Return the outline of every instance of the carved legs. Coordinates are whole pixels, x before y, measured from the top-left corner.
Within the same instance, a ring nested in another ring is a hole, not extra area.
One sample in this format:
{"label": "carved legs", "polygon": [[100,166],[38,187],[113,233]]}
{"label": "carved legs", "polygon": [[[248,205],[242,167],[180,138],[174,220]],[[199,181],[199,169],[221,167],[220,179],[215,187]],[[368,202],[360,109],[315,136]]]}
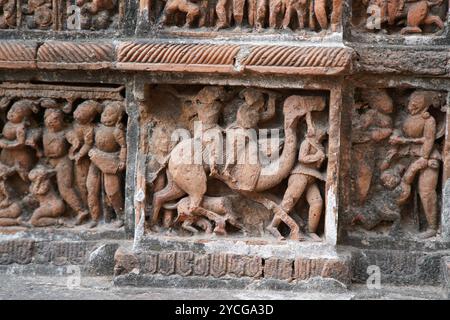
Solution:
{"label": "carved legs", "polygon": [[169,201],[177,199],[186,194],[185,192],[174,183],[169,173],[167,173],[167,185],[161,190],[154,193],[152,206],[153,208],[153,212],[151,220],[151,225],[155,225],[157,223],[159,216],[159,212],[163,204]]}
{"label": "carved legs", "polygon": [[314,11],[317,19],[322,30],[326,30],[328,27],[328,22],[326,10],[326,1],[324,0],[315,0],[314,3]]}
{"label": "carved legs", "polygon": [[218,0],[216,7],[217,20],[216,29],[222,29],[228,27],[229,23],[227,18],[227,14],[226,7],[228,0]]}
{"label": "carved legs", "polygon": [[427,168],[420,173],[418,183],[418,188],[419,194],[427,221],[428,227],[426,231],[419,236],[422,238],[428,238],[436,235],[438,227],[437,206],[437,196],[436,189],[438,182],[438,177],[439,173],[438,169],[432,168]]}
{"label": "carved legs", "polygon": [[65,207],[63,202],[55,199],[50,199],[52,200],[40,205],[33,213],[31,218],[29,222],[36,227],[42,227],[60,224],[62,224],[61,220],[57,218],[65,211]]}
{"label": "carved legs", "polygon": [[92,221],[90,227],[94,227],[98,224],[101,214],[100,191],[101,193],[101,172],[94,164],[90,164],[89,170],[86,184],[88,189],[88,205]]}
{"label": "carved legs", "polygon": [[12,226],[19,225],[20,223],[20,218],[19,218],[22,212],[21,208],[20,207],[17,203],[12,203],[12,204],[5,208],[0,209],[0,226]]}
{"label": "carved legs", "polygon": [[76,191],[74,187],[73,170],[73,162],[67,157],[63,157],[65,158],[60,159],[55,168],[56,170],[57,185],[59,193],[65,202],[76,212],[78,216],[86,216],[89,214],[84,207],[82,201]]}

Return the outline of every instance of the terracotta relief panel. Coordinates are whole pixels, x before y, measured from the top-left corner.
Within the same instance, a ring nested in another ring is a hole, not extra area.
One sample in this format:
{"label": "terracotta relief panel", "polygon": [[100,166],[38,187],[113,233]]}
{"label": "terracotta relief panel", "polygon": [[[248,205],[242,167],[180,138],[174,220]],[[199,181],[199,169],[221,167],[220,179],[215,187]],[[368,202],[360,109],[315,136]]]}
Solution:
{"label": "terracotta relief panel", "polygon": [[277,239],[288,238],[296,240],[322,241],[324,229],[325,191],[328,153],[328,95],[327,91],[275,90],[241,87],[199,86],[183,87],[163,85],[157,85],[148,89],[148,98],[141,107],[142,113],[141,127],[144,132],[141,138],[140,152],[146,155],[146,181],[148,198],[145,209],[146,217],[145,227],[148,234],[172,234],[188,237],[197,236],[208,237],[212,234],[231,237],[237,237],[273,235]]}
{"label": "terracotta relief panel", "polygon": [[2,84],[0,90],[2,135],[0,139],[0,227],[44,227],[95,228],[99,223],[110,222],[117,228],[122,227],[124,222],[124,201],[123,197],[127,147],[125,142],[126,128],[126,118],[122,88],[73,87],[26,84]]}
{"label": "terracotta relief panel", "polygon": [[0,3],[0,29],[42,30],[69,31],[93,31],[118,30],[120,20],[123,16],[124,4],[124,0],[2,0]]}
{"label": "terracotta relief panel", "polygon": [[359,89],[356,93],[353,110],[352,147],[352,161],[351,184],[352,205],[351,210],[353,230],[368,232],[372,235],[387,235],[411,238],[427,239],[436,236],[440,227],[440,211],[442,199],[442,180],[446,118],[446,93],[437,91],[388,89]]}
{"label": "terracotta relief panel", "polygon": [[444,31],[445,26],[444,24],[447,18],[448,2],[440,0],[433,1],[417,0],[352,0],[352,24],[355,31],[383,35],[432,35],[442,35]]}
{"label": "terracotta relief panel", "polygon": [[142,1],[143,6],[149,13],[151,23],[156,27],[169,28],[174,30],[187,29],[196,29],[201,32],[206,32],[222,30],[225,32],[229,31],[234,33],[265,32],[279,30],[300,32],[307,31],[317,32],[326,30],[337,31],[341,23],[342,5],[342,0],[325,1],[321,0],[312,1],[306,0],[204,0],[197,1],[185,0],[156,0]]}

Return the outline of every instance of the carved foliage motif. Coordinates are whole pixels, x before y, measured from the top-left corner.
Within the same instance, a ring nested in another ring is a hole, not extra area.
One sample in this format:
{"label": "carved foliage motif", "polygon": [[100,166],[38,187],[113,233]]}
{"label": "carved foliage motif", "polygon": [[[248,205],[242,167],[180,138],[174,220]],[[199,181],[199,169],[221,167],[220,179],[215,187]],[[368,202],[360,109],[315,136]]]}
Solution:
{"label": "carved foliage motif", "polygon": [[445,94],[436,91],[412,90],[407,91],[379,89],[360,89],[359,100],[355,105],[353,112],[352,149],[353,163],[357,164],[352,168],[352,202],[353,224],[360,225],[369,230],[383,230],[383,224],[388,223],[392,226],[387,230],[392,236],[398,233],[413,234],[423,230],[418,236],[423,239],[435,236],[438,229],[438,217],[440,193],[439,178],[442,173],[442,154],[445,129]]}
{"label": "carved foliage motif", "polygon": [[[255,233],[255,229],[264,229],[281,239],[287,230],[280,229],[282,221],[289,227],[291,238],[298,240],[304,239],[300,230],[303,225],[302,219],[308,219],[306,231],[311,239],[320,241],[321,223],[324,209],[323,183],[326,179],[327,141],[327,124],[326,101],[324,95],[287,95],[281,92],[250,88],[229,88],[209,86],[194,88],[189,91],[177,91],[175,87],[163,86],[152,91],[149,101],[150,118],[142,120],[144,126],[152,125],[148,138],[149,158],[147,164],[147,185],[153,196],[148,224],[149,228],[174,228],[181,234],[248,234]],[[263,192],[277,187],[279,191],[272,194],[282,202],[277,203]],[[173,140],[173,134],[182,134],[185,139],[178,143]],[[156,106],[173,106],[164,110]],[[192,134],[194,138],[185,138]],[[201,165],[202,161],[208,165]]]}
{"label": "carved foliage motif", "polygon": [[81,225],[90,220],[90,227],[94,227],[99,223],[102,216],[108,221],[115,215],[115,227],[121,227],[123,223],[123,183],[126,155],[124,116],[124,103],[120,91],[91,88],[64,87],[58,88],[39,85],[11,85],[5,84],[0,90],[2,94],[1,103],[2,135],[0,142],[0,227],[15,226],[36,227]]}

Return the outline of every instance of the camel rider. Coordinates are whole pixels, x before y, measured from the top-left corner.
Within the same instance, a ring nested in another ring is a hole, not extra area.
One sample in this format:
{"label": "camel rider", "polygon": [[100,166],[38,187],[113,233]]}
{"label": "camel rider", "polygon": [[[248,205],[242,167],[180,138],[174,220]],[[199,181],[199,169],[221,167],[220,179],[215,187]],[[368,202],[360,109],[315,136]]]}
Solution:
{"label": "camel rider", "polygon": [[[254,89],[245,89],[240,93],[240,97],[244,99],[244,103],[239,106],[235,123],[231,125],[226,129],[227,141],[227,154],[225,167],[222,173],[223,178],[229,182],[236,183],[232,173],[236,164],[245,165],[247,172],[252,178],[246,186],[239,186],[249,191],[253,190],[259,175],[260,168],[258,159],[251,159],[252,156],[258,156],[258,148],[257,133],[253,130],[257,128],[259,123],[267,121],[273,118],[275,114],[275,95],[269,92],[269,98],[267,102],[262,91]],[[251,153],[253,149],[253,154],[246,154],[246,150]]]}

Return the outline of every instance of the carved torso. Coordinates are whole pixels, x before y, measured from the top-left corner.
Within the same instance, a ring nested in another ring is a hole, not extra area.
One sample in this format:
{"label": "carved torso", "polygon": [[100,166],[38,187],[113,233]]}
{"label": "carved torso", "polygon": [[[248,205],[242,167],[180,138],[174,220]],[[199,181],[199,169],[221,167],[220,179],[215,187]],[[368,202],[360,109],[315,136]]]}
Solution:
{"label": "carved torso", "polygon": [[52,158],[56,158],[61,157],[67,154],[68,148],[68,144],[65,138],[65,131],[53,132],[46,130],[45,129],[43,137],[43,143],[44,153],[46,157]]}
{"label": "carved torso", "polygon": [[116,127],[112,127],[106,126],[100,124],[98,128],[96,128],[95,133],[95,146],[102,151],[107,152],[116,152],[120,150],[120,146],[117,142],[115,137],[115,133]]}
{"label": "carved torso", "polygon": [[423,136],[423,132],[425,123],[425,119],[423,118],[421,114],[417,115],[408,116],[405,120],[403,126],[403,132],[407,137],[416,138],[420,138]]}

